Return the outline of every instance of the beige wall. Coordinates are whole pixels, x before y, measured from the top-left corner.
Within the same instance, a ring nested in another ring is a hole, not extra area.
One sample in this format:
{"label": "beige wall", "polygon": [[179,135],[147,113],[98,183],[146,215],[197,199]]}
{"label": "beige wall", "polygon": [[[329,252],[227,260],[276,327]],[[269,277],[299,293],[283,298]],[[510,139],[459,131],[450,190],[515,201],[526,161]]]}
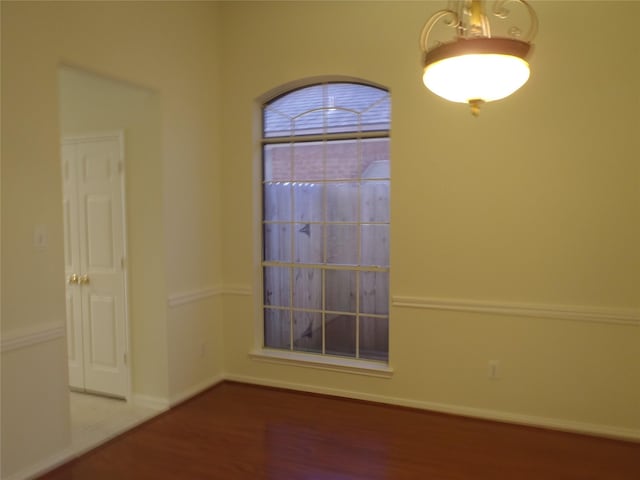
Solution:
{"label": "beige wall", "polygon": [[[140,382],[139,394],[158,401],[177,400],[225,373],[232,378],[487,416],[640,437],[640,335],[636,320],[620,324],[552,318],[536,312],[536,307],[570,305],[600,319],[618,314],[637,320],[640,278],[640,189],[638,120],[640,72],[633,31],[609,20],[639,16],[638,2],[535,2],[541,24],[530,83],[508,100],[486,106],[477,120],[464,107],[436,99],[421,86],[418,34],[424,20],[436,7],[429,2],[225,2],[220,5],[206,2],[2,2],[2,475],[18,475],[60,451],[68,444],[65,347],[63,338],[64,304],[57,70],[64,63],[155,91],[161,103],[161,169],[138,198],[147,200],[155,235],[149,250],[159,256],[152,284],[167,297],[157,299],[159,335],[166,338],[166,361],[137,359],[157,371]],[[257,279],[255,161],[258,98],[289,81],[325,75],[346,75],[388,86],[392,95],[392,244],[391,380],[251,361],[247,355],[256,341],[256,299],[246,295]],[[434,299],[533,305],[528,316],[399,307],[407,297],[424,303]],[[47,226],[48,249],[32,248],[34,226]],[[489,382],[485,372],[490,359],[500,360],[501,379]],[[28,440],[35,431],[41,432],[36,445]],[[146,219],[129,216],[129,223]]]}
{"label": "beige wall", "polygon": [[[410,2],[343,2],[225,3],[223,7],[223,117],[223,190],[225,209],[224,281],[254,289],[258,271],[255,260],[256,205],[257,100],[273,89],[299,79],[333,74],[360,78],[389,87],[392,97],[391,156],[392,181],[390,363],[396,373],[388,380],[258,362],[247,357],[256,336],[254,298],[230,297],[225,305],[225,368],[234,378],[474,414],[640,437],[640,329],[637,322],[640,303],[640,194],[638,96],[640,69],[634,33],[604,18],[623,18],[640,13],[640,2],[535,2],[541,23],[529,83],[509,99],[484,106],[480,118],[472,118],[466,106],[448,103],[434,96],[422,86],[418,34],[436,3]],[[437,300],[470,302],[472,312],[403,307],[399,304],[432,305]],[[552,314],[562,317],[560,305],[599,316],[596,322],[549,317],[539,309],[551,308]],[[483,302],[505,309],[516,304],[519,314],[480,313]],[[500,360],[500,380],[487,379],[488,360]],[[628,324],[609,324],[603,316],[626,315]]]}
{"label": "beige wall", "polygon": [[[219,166],[218,97],[218,17],[216,4],[197,2],[2,2],[2,285],[3,385],[23,373],[31,376],[28,389],[2,388],[2,476],[17,475],[63,449],[68,443],[68,401],[64,391],[66,383],[66,360],[62,327],[65,316],[59,140],[60,135],[57,78],[58,67],[64,63],[151,90],[160,98],[160,153],[154,169],[137,164],[128,173],[131,180],[129,225],[130,247],[145,252],[131,259],[133,312],[144,302],[145,328],[154,326],[156,330],[138,332],[140,341],[156,354],[134,358],[134,393],[146,400],[163,403],[220,373],[220,353],[212,351],[219,339],[220,321],[216,299],[193,297],[191,308],[184,307],[179,315],[167,308],[168,297],[185,292],[208,290],[221,283],[219,191],[215,186]],[[48,249],[36,251],[32,244],[34,226],[45,225],[48,232]],[[203,355],[186,359],[174,353],[201,346],[202,334],[214,337]],[[189,369],[188,386],[170,379],[171,374]],[[37,428],[41,439],[36,446],[28,434]],[[174,328],[178,320],[190,328]],[[44,364],[51,368],[26,368]],[[23,339],[32,345],[21,347]]]}
{"label": "beige wall", "polygon": [[[2,413],[2,469],[1,478],[6,479],[13,473],[31,465],[47,466],[46,461],[70,442],[67,373],[67,363],[59,360],[66,358],[66,347],[63,339],[53,339],[33,345],[10,349],[3,345],[2,358]],[[3,333],[3,344],[6,339]]]}

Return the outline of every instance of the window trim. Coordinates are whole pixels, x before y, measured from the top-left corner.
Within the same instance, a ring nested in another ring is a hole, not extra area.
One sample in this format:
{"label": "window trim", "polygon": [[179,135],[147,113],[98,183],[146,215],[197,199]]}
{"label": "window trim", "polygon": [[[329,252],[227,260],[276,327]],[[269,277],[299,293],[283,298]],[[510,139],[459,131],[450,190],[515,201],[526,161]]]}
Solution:
{"label": "window trim", "polygon": [[336,372],[362,375],[381,378],[391,378],[394,372],[393,368],[385,362],[334,356],[325,354],[315,354],[311,353],[277,349],[273,349],[268,347],[261,347],[250,352],[249,357],[257,361],[275,364],[304,367]]}
{"label": "window trim", "polygon": [[[391,294],[389,290],[389,311],[388,315],[389,341],[386,361],[347,357],[327,354],[272,348],[265,346],[264,318],[263,237],[263,150],[266,145],[292,142],[301,143],[327,140],[327,135],[305,134],[299,135],[264,137],[264,109],[267,104],[295,91],[320,84],[335,83],[351,83],[380,89],[390,93],[387,87],[371,82],[349,77],[318,77],[282,85],[268,94],[256,99],[254,106],[254,124],[258,126],[254,133],[254,167],[253,171],[254,213],[253,217],[255,273],[254,280],[256,299],[254,303],[255,317],[254,348],[248,352],[249,359],[269,364],[293,366],[380,378],[391,378],[395,372],[392,367],[390,326],[391,310]],[[331,133],[331,140],[364,140],[382,138],[391,138],[391,129],[386,130],[369,130],[345,133]],[[390,272],[390,266],[385,270]]]}

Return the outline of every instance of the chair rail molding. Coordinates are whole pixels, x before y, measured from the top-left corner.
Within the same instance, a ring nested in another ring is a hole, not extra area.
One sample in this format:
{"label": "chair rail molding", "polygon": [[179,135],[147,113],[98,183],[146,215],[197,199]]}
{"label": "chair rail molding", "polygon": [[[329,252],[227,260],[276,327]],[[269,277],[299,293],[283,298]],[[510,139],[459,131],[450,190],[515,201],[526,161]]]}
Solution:
{"label": "chair rail molding", "polygon": [[230,285],[232,284],[223,286],[223,293],[226,295],[245,296],[249,296],[253,295],[253,289],[249,286],[240,284]]}
{"label": "chair rail molding", "polygon": [[64,323],[58,322],[48,322],[30,327],[7,332],[2,334],[2,339],[0,343],[0,350],[2,353],[35,345],[55,339],[64,338],[66,333],[66,328]]}
{"label": "chair rail molding", "polygon": [[546,318],[613,324],[640,326],[640,309],[625,309],[596,307],[557,305],[513,303],[509,302],[490,301],[404,296],[392,296],[392,303],[393,307],[420,309],[457,311],[464,312],[518,316],[523,317]]}
{"label": "chair rail molding", "polygon": [[221,286],[207,286],[198,289],[184,292],[180,292],[169,295],[168,300],[168,306],[172,308],[196,302],[220,295],[224,292]]}
{"label": "chair rail molding", "polygon": [[243,285],[215,285],[213,286],[208,286],[188,291],[174,293],[168,296],[167,301],[169,307],[173,308],[207,299],[213,297],[223,295],[250,296],[254,293],[250,287]]}

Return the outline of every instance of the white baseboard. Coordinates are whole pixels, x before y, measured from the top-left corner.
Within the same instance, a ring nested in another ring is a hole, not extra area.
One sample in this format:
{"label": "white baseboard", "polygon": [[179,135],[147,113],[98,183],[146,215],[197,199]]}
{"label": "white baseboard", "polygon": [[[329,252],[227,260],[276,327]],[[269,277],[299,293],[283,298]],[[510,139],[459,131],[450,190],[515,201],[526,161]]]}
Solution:
{"label": "white baseboard", "polygon": [[72,447],[68,447],[44,459],[8,476],[3,476],[1,480],[28,480],[34,478],[50,471],[75,458],[75,456]]}
{"label": "white baseboard", "polygon": [[225,376],[225,380],[258,385],[329,395],[426,410],[440,413],[444,413],[527,426],[537,427],[566,432],[584,434],[620,440],[640,442],[640,430],[631,429],[613,426],[586,423],[485,409],[400,398],[318,386],[280,381],[266,378],[230,374]]}
{"label": "white baseboard", "polygon": [[172,408],[177,405],[222,382],[226,378],[221,374],[205,380],[175,395],[172,395],[169,402],[169,406]]}
{"label": "white baseboard", "polygon": [[161,412],[168,410],[170,408],[170,404],[169,400],[165,398],[139,394],[132,394],[132,400],[133,404],[138,406],[152,409]]}

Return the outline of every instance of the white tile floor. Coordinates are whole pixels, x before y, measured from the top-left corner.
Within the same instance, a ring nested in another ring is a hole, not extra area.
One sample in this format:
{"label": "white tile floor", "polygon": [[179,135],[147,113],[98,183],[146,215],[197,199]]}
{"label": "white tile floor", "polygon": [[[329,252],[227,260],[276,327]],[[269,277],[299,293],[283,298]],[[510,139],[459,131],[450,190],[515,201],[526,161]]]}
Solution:
{"label": "white tile floor", "polygon": [[153,409],[136,406],[125,401],[88,394],[74,392],[70,392],[71,428],[72,443],[71,448],[75,456],[95,447],[134,427],[160,413]]}

